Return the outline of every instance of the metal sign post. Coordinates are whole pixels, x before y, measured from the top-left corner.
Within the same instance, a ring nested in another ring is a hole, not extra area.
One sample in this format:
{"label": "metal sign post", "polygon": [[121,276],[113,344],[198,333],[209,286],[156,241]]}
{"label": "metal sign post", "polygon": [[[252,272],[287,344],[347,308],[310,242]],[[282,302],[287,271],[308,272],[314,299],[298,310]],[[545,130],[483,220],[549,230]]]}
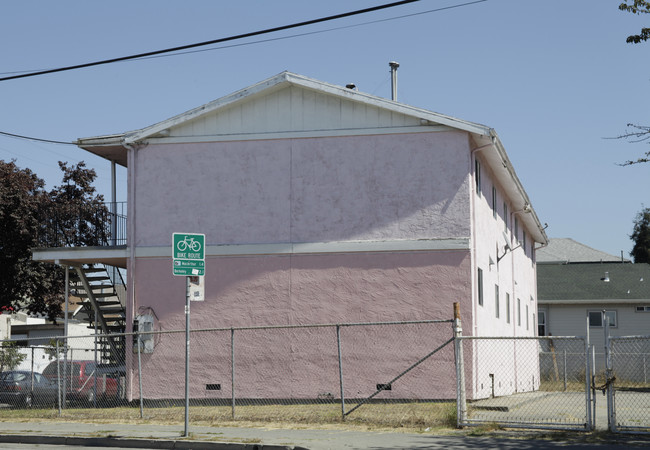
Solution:
{"label": "metal sign post", "polygon": [[189,389],[190,355],[190,291],[191,277],[205,276],[205,235],[192,233],[173,233],[172,240],[173,275],[178,276],[184,276],[186,280],[185,310],[186,326],[185,384],[185,416],[184,437],[189,437]]}

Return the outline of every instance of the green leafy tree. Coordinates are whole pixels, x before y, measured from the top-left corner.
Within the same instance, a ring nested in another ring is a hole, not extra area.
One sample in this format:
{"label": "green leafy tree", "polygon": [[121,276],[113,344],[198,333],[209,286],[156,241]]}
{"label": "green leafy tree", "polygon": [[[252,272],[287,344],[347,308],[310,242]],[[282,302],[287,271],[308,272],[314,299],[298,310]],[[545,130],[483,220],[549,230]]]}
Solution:
{"label": "green leafy tree", "polygon": [[[617,137],[629,140],[631,142],[638,142],[650,140],[650,127],[637,124],[629,123],[627,132]],[[650,2],[645,0],[624,0],[624,2],[619,4],[619,10],[628,12],[636,15],[645,14],[650,14]],[[626,42],[635,44],[647,41],[650,37],[650,28],[641,28],[640,33],[628,36]],[[650,150],[643,155],[635,160],[628,160],[621,164],[625,166],[642,163],[646,163],[650,161]]]}
{"label": "green leafy tree", "polygon": [[26,357],[26,355],[20,352],[15,342],[7,341],[3,341],[0,347],[0,372],[4,372],[6,370],[12,370],[16,368]]}
{"label": "green leafy tree", "polygon": [[634,242],[634,246],[631,253],[635,263],[650,263],[650,208],[645,208],[640,212],[638,213],[635,219],[633,232],[630,237]]}
{"label": "green leafy tree", "polygon": [[[650,13],[650,2],[643,0],[625,0],[623,3],[619,4],[619,10],[629,12],[637,15]],[[631,35],[627,37],[626,42],[631,43],[639,43],[650,39],[650,28],[642,28],[640,34]]]}
{"label": "green leafy tree", "polygon": [[44,188],[44,182],[28,169],[21,169],[13,162],[0,161],[0,307],[12,307],[17,310],[21,309],[33,314],[42,314],[53,320],[60,316],[64,295],[64,269],[53,264],[36,262],[31,259],[31,249],[38,247],[96,245],[105,237],[107,213],[102,196],[96,194],[92,183],[96,177],[94,170],[86,168],[83,162],[73,166],[59,162],[63,175],[63,184],[48,192]]}

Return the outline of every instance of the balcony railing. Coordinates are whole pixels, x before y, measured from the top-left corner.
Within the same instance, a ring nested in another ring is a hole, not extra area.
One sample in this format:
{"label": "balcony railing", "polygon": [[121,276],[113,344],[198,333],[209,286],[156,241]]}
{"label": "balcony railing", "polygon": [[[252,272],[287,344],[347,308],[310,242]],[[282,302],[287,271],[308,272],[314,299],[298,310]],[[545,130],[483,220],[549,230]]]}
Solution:
{"label": "balcony railing", "polygon": [[41,212],[42,218],[38,240],[38,245],[42,247],[69,247],[92,246],[118,246],[127,244],[127,227],[126,202],[106,202],[108,203],[86,204],[78,206],[57,205]]}

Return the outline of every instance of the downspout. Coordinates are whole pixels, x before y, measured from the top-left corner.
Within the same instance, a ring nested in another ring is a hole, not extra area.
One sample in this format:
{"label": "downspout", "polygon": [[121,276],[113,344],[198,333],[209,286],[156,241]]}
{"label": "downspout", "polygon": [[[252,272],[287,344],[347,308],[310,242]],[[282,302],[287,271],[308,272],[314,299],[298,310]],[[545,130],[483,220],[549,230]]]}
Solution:
{"label": "downspout", "polygon": [[[135,240],[136,236],[135,205],[135,198],[136,188],[135,184],[136,164],[136,147],[123,141],[122,145],[127,151],[127,241],[128,251],[127,274],[127,304],[131,306],[126,308],[126,332],[133,332],[133,322],[136,303],[135,298],[135,256],[136,244]],[[128,378],[127,397],[129,401],[133,401],[133,370],[127,367],[127,371],[131,374]],[[126,351],[127,355],[133,353]]]}

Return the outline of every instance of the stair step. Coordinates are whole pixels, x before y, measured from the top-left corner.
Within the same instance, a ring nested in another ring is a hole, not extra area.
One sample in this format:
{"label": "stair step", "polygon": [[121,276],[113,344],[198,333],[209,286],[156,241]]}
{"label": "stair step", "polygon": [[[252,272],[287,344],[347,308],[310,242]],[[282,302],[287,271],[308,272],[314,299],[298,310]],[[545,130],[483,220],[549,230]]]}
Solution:
{"label": "stair step", "polygon": [[[93,293],[93,296],[96,298],[101,298],[116,297],[116,295],[117,294],[108,292],[109,293]],[[81,293],[78,292],[77,295],[81,297],[89,297],[88,293],[85,292]]]}
{"label": "stair step", "polygon": [[[97,276],[90,275],[86,275],[86,279],[89,281],[98,281],[105,280],[103,281],[110,280],[110,279],[111,278],[106,275],[95,275]],[[81,279],[76,273],[74,274],[70,274],[70,280],[75,281],[80,281]]]}

